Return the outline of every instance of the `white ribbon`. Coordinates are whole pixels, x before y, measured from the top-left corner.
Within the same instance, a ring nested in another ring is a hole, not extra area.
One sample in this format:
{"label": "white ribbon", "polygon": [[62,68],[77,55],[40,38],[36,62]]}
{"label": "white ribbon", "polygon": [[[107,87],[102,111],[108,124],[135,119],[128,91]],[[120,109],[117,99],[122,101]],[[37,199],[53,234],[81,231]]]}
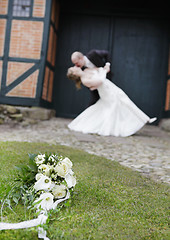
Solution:
{"label": "white ribbon", "polygon": [[[38,218],[26,221],[25,221],[18,223],[8,223],[0,222],[0,230],[15,229],[21,229],[33,227],[43,224],[45,224],[48,217],[46,214],[46,212],[42,212],[38,217]],[[46,232],[42,227],[38,227],[38,238],[43,238],[45,240],[51,240],[47,237],[46,236]],[[55,201],[52,206],[52,209],[55,209],[60,202],[67,200],[70,196],[70,192],[68,190],[66,197]]]}
{"label": "white ribbon", "polygon": [[27,228],[34,227],[38,225],[43,224],[46,222],[47,218],[48,217],[43,214],[40,214],[38,217],[38,218],[27,221],[25,221],[18,223],[7,223],[1,222],[0,225],[0,230],[11,229],[18,229]]}

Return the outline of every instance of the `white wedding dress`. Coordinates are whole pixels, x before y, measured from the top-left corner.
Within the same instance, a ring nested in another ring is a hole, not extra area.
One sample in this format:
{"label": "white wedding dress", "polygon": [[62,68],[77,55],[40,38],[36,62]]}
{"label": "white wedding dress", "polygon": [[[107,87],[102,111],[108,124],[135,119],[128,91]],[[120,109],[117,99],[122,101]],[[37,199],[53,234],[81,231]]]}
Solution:
{"label": "white wedding dress", "polygon": [[102,68],[93,69],[93,75],[90,79],[81,79],[83,84],[86,83],[86,80],[89,82],[101,81],[101,85],[97,88],[100,98],[96,103],[86,109],[71,122],[68,126],[71,130],[80,132],[85,133],[97,134],[105,136],[110,136],[108,135],[126,137],[132,135],[142,128],[146,123],[150,123],[154,122],[157,118],[151,118],[139,109],[129,98],[122,89],[118,87],[113,83],[110,80],[106,79],[106,70]]}

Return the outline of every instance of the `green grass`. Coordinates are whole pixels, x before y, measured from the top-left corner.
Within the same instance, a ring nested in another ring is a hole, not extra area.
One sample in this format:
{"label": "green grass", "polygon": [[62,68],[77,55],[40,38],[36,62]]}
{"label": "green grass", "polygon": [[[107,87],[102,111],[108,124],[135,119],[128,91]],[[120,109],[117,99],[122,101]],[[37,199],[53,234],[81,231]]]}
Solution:
{"label": "green grass", "polygon": [[[77,150],[68,147],[51,145],[39,143],[28,143],[8,142],[4,143],[0,142],[0,174],[1,190],[0,195],[2,195],[2,191],[8,183],[12,181],[13,177],[16,173],[13,167],[19,163],[26,163],[28,160],[28,153],[58,152],[64,156],[68,156],[74,164],[73,169],[77,178],[77,182],[71,202],[70,206],[62,209],[57,215],[52,215],[53,219],[50,223],[47,236],[52,240],[64,239],[65,240],[97,239],[136,240],[146,240],[151,239],[158,240],[168,240],[170,235],[168,224],[168,218],[169,214],[168,210],[169,204],[169,186],[165,184],[159,184],[154,182],[127,168],[122,166],[118,163]],[[36,228],[21,230],[4,230],[0,232],[0,240],[38,240]],[[14,209],[17,214],[15,214],[7,208],[2,212],[6,222],[18,222],[32,217],[28,213],[24,213],[23,205],[19,205]]]}

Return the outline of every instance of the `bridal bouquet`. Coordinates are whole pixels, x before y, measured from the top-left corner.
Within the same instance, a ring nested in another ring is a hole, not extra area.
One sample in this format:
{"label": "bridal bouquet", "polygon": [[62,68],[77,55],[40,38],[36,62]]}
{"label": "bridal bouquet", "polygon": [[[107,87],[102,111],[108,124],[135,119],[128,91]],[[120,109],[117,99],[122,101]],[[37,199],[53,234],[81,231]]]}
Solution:
{"label": "bridal bouquet", "polygon": [[69,195],[70,197],[70,189],[72,189],[76,184],[76,178],[74,177],[74,173],[72,170],[72,165],[73,165],[69,158],[63,158],[62,156],[54,155],[53,154],[49,156],[45,154],[40,154],[35,157],[35,161],[38,170],[36,175],[35,178],[34,188],[36,192],[39,197],[34,203],[38,202],[37,203],[37,208],[41,208],[46,211],[47,210],[54,209],[56,204],[55,201],[56,200],[62,199]]}
{"label": "bridal bouquet", "polygon": [[[72,167],[73,165],[71,161],[68,157],[64,157],[57,154],[39,154],[38,155],[32,154],[29,155],[29,165],[25,165],[18,167],[19,173],[18,177],[14,180],[20,184],[16,187],[12,188],[12,199],[16,204],[20,200],[27,199],[28,207],[35,206],[39,218],[14,224],[6,223],[0,223],[0,230],[7,229],[11,229],[26,228],[40,225],[46,223],[48,216],[48,211],[56,208],[59,203],[67,200],[70,196],[72,191],[76,184],[76,179]],[[38,236],[40,238],[46,239],[50,239],[46,237],[46,232],[43,227],[39,227]]]}

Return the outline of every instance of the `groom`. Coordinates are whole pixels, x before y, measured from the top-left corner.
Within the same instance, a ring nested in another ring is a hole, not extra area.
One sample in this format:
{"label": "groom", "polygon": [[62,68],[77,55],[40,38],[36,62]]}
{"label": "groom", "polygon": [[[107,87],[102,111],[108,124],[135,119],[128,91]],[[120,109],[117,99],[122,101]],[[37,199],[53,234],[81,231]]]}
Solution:
{"label": "groom", "polygon": [[[104,67],[106,62],[110,62],[110,56],[108,51],[106,50],[99,50],[93,49],[90,51],[85,55],[84,55],[80,52],[77,51],[72,53],[71,58],[71,60],[74,65],[83,69],[86,68],[103,67]],[[90,104],[88,105],[91,105],[97,102],[98,99],[100,98],[97,90],[92,90],[94,91],[91,91],[92,98]],[[111,80],[111,76],[112,74],[110,71],[107,75],[107,78]]]}

